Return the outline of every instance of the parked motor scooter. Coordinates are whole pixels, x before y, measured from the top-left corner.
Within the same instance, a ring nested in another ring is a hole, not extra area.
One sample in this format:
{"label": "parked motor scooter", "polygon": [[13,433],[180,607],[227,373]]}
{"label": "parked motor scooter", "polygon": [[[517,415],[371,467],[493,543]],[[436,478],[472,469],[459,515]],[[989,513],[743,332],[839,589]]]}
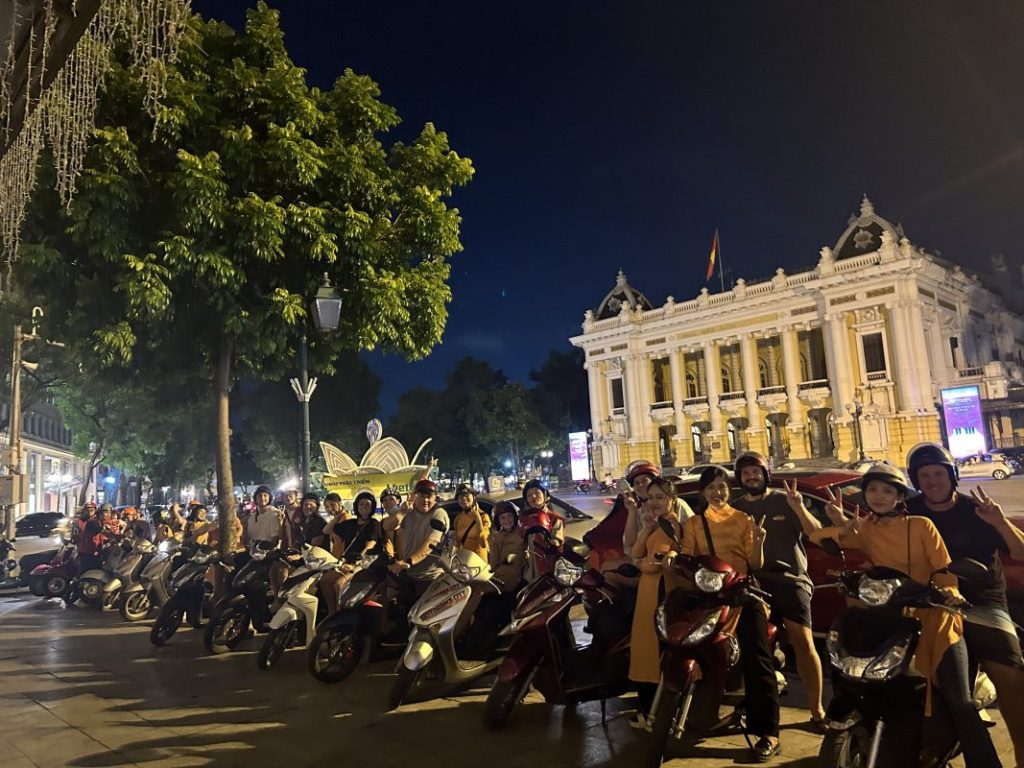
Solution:
{"label": "parked motor scooter", "polygon": [[257,666],[261,669],[268,670],[278,661],[285,650],[297,644],[306,647],[311,644],[319,621],[326,615],[327,608],[324,600],[318,589],[318,584],[324,573],[335,570],[343,564],[327,550],[318,546],[304,545],[302,552],[302,563],[284,582],[272,607],[272,615],[267,633],[257,657]]}
{"label": "parked motor scooter", "polygon": [[[931,582],[922,585],[898,570],[876,566],[864,571],[843,570],[839,575],[839,589],[848,596],[857,598],[863,605],[848,606],[834,622],[826,639],[834,694],[826,709],[826,732],[819,753],[820,765],[841,768],[873,768],[877,765],[916,765],[922,768],[943,768],[961,752],[952,722],[940,695],[932,695],[932,717],[924,717],[926,680],[912,672],[911,665],[922,627],[918,618],[905,614],[904,608],[925,607],[959,611],[944,605],[945,595]],[[969,581],[984,580],[989,570],[979,562],[964,557],[935,573],[947,572]],[[829,540],[822,543],[828,554],[841,555],[835,542]]]}
{"label": "parked motor scooter", "polygon": [[[500,587],[492,581],[492,572],[487,562],[470,550],[455,547],[453,534],[448,533],[430,555],[444,571],[444,575],[434,580],[408,613],[412,630],[401,661],[398,666],[398,676],[390,692],[388,704],[391,710],[406,702],[429,699],[462,688],[497,668],[501,661],[499,649],[503,642],[496,637],[487,659],[476,661],[459,660],[455,642],[465,631],[481,598],[486,591],[500,592]],[[445,528],[439,521],[431,520],[431,527],[442,532]]]}
{"label": "parked motor scooter", "polygon": [[[740,610],[765,610],[769,595],[758,588],[752,578],[733,569],[728,563],[714,556],[676,555],[670,566],[678,585],[668,593],[656,612],[655,623],[662,647],[661,678],[651,708],[652,737],[644,764],[653,768],[663,763],[675,740],[682,740],[688,745],[741,724],[744,707],[742,699],[723,718],[718,715],[725,694],[741,690],[743,684],[739,644],[734,633],[724,631],[734,624]],[[776,681],[782,691],[787,683],[780,671],[786,658],[778,647],[776,626],[768,624],[768,637],[776,663]]]}
{"label": "parked motor scooter", "polygon": [[208,603],[213,587],[204,579],[208,568],[217,561],[218,555],[216,548],[201,545],[184,565],[175,570],[171,577],[172,594],[163,606],[150,634],[150,641],[157,646],[163,646],[176,631],[186,617],[193,628],[198,629],[202,627],[204,617],[209,609]]}
{"label": "parked motor scooter", "polygon": [[30,590],[34,595],[45,598],[56,598],[66,596],[73,578],[78,574],[78,568],[77,545],[69,538],[65,538],[50,562],[38,565],[31,571],[28,580]]}
{"label": "parked motor scooter", "polygon": [[155,546],[156,551],[151,559],[144,564],[137,580],[123,588],[119,605],[119,612],[125,621],[133,622],[145,619],[153,608],[161,608],[169,599],[173,588],[170,577],[175,567],[183,564],[179,554],[181,543],[175,539],[168,539]]}
{"label": "parked motor scooter", "polygon": [[256,541],[250,546],[249,560],[231,576],[229,588],[226,593],[211,610],[211,617],[204,634],[204,644],[208,652],[218,654],[234,650],[249,634],[250,628],[259,633],[265,632],[271,614],[270,605],[273,597],[270,587],[270,572],[273,564],[279,561],[282,551],[269,541]]}
{"label": "parked motor scooter", "polygon": [[408,612],[397,600],[393,579],[388,569],[394,561],[389,555],[368,553],[356,564],[350,578],[341,591],[338,611],[318,624],[307,653],[307,665],[311,675],[322,683],[338,683],[352,673],[365,656],[371,661],[393,658],[401,654],[407,642],[409,633]]}
{"label": "parked motor scooter", "polygon": [[21,578],[18,562],[10,556],[16,551],[15,543],[5,538],[0,538],[0,590],[7,591],[27,587],[27,580]]}
{"label": "parked motor scooter", "polygon": [[104,555],[103,567],[99,569],[91,569],[79,575],[76,581],[78,590],[84,602],[102,610],[109,610],[119,605],[123,587],[136,581],[143,566],[152,556],[155,551],[154,545],[146,539],[134,539],[123,537],[110,545]]}
{"label": "parked motor scooter", "polygon": [[[629,653],[633,603],[608,582],[601,572],[586,567],[587,549],[585,544],[568,540],[552,570],[521,590],[510,624],[500,633],[514,638],[499,668],[485,705],[484,724],[490,728],[500,728],[529,691],[531,684],[552,704],[565,704],[601,700],[621,695],[632,687],[628,679]],[[586,610],[593,641],[583,646],[577,642],[571,623],[571,610],[582,602]],[[623,564],[610,571],[627,578],[639,576],[639,570],[633,564]],[[526,534],[534,534],[539,529],[531,528]]]}

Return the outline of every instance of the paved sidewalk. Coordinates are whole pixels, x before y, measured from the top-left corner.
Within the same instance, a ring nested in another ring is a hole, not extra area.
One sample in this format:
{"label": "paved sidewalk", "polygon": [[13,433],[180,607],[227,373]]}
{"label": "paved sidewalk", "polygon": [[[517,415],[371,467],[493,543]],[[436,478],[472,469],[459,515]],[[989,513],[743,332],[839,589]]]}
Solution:
{"label": "paved sidewalk", "polygon": [[[318,683],[306,673],[304,651],[291,651],[270,673],[256,669],[254,640],[243,651],[219,657],[206,656],[197,632],[183,629],[161,650],[150,645],[147,624],[126,625],[119,616],[23,597],[0,599],[0,768],[142,766],[149,768],[177,766],[310,766],[325,763],[403,768],[425,764],[458,768],[480,763],[488,768],[579,766],[637,766],[643,753],[644,736],[628,728],[626,702],[610,701],[605,724],[597,703],[567,709],[550,707],[532,693],[503,732],[491,733],[480,725],[485,691],[384,712],[384,703],[392,679],[388,663],[362,667],[348,681],[332,687]],[[784,699],[783,753],[772,765],[811,768],[818,748],[819,738],[806,730],[806,717],[794,693]],[[745,745],[741,736],[709,740],[692,759],[673,761],[669,766],[732,766],[745,760]],[[1005,730],[1000,723],[995,732],[1006,766],[1013,766]]]}

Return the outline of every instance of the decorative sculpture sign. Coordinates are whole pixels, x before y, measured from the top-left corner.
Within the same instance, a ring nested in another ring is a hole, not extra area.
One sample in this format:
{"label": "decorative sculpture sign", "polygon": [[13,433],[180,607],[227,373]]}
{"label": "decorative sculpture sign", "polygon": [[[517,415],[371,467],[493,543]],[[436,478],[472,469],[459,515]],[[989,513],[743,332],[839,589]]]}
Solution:
{"label": "decorative sculpture sign", "polygon": [[371,491],[378,499],[384,488],[391,488],[406,498],[418,480],[429,475],[437,462],[416,464],[431,438],[427,439],[420,445],[411,462],[405,449],[394,437],[382,437],[373,442],[358,464],[342,450],[325,442],[319,443],[328,469],[321,480],[328,492],[336,492],[346,501],[352,501],[360,491]]}

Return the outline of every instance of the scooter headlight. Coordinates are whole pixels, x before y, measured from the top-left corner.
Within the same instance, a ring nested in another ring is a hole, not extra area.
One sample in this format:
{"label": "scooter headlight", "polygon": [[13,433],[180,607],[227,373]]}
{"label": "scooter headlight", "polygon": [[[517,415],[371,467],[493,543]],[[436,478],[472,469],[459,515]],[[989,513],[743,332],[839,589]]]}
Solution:
{"label": "scooter headlight", "polygon": [[714,630],[721,616],[721,608],[710,614],[698,625],[692,629],[689,635],[680,643],[685,646],[697,645],[708,637]]}
{"label": "scooter headlight", "polygon": [[909,638],[906,642],[893,646],[880,656],[867,665],[863,675],[865,679],[876,680],[884,680],[901,671],[904,666],[904,661],[907,657],[910,644]]}
{"label": "scooter headlight", "polygon": [[892,597],[895,592],[902,584],[902,580],[897,578],[889,579],[873,579],[865,576],[861,578],[858,587],[858,596],[860,600],[871,606],[877,607],[886,605]]}
{"label": "scooter headlight", "polygon": [[166,553],[170,551],[171,545],[171,540],[168,540],[161,541],[157,548],[160,553]]}
{"label": "scooter headlight", "polygon": [[481,568],[477,566],[469,566],[457,559],[453,559],[450,568],[453,576],[463,582],[469,582],[474,580],[481,572]]}
{"label": "scooter headlight", "polygon": [[713,593],[719,592],[722,588],[724,584],[726,574],[714,571],[701,567],[696,572],[694,576],[694,580],[698,588],[704,592]]}
{"label": "scooter headlight", "polygon": [[554,570],[554,576],[557,582],[565,586],[570,586],[576,582],[583,574],[583,568],[579,567],[573,565],[563,558],[560,558],[556,563]]}

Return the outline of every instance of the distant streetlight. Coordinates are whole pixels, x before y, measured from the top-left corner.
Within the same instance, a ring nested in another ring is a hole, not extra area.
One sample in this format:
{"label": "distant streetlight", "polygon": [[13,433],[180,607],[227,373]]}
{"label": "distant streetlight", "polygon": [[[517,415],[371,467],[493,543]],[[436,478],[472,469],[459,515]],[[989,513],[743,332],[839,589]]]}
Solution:
{"label": "distant streetlight", "polygon": [[512,462],[509,458],[504,461],[504,467],[508,469],[512,467]]}
{"label": "distant streetlight", "polygon": [[[293,390],[302,407],[302,446],[301,469],[301,487],[304,494],[309,490],[310,453],[310,443],[309,402],[317,384],[316,378],[310,379],[308,375],[308,350],[306,333],[303,332],[300,345],[300,378],[290,380]],[[325,272],[324,281],[310,305],[315,327],[321,331],[334,331],[339,327],[342,298],[331,285],[328,277]]]}

